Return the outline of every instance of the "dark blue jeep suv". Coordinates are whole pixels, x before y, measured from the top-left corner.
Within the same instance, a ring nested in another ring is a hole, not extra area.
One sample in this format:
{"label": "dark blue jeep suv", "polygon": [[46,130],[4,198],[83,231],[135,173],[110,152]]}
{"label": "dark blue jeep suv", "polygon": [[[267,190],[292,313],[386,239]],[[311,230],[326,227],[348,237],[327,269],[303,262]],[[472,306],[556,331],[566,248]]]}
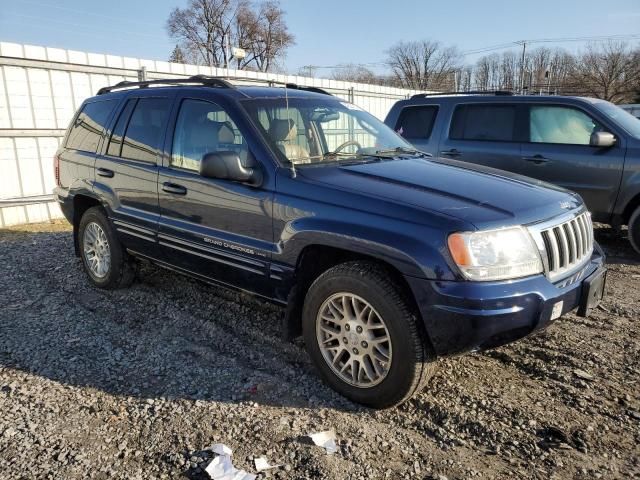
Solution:
{"label": "dark blue jeep suv", "polygon": [[235,86],[219,78],[193,77],[189,79],[123,83],[103,89],[81,105],[55,158],[56,198],[74,229],[75,252],[81,257],[89,280],[102,289],[126,286],[134,280],[136,261],[140,258],[208,282],[246,291],[286,307],[284,326],[289,338],[302,334],[309,353],[326,383],[350,399],[375,407],[389,407],[407,399],[427,383],[437,357],[495,347],[541,329],[571,309],[584,316],[602,297],[605,279],[602,250],[594,242],[590,216],[579,196],[559,188],[488,168],[431,158],[417,151],[384,124],[357,107],[320,90],[288,84],[284,88]]}

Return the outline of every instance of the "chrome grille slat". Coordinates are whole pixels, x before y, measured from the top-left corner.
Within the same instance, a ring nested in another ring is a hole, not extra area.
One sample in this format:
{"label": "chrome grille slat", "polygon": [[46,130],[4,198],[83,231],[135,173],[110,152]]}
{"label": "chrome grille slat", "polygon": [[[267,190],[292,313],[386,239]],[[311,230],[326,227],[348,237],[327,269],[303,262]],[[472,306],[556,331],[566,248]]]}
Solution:
{"label": "chrome grille slat", "polygon": [[568,215],[559,220],[558,223],[546,222],[539,227],[530,227],[535,236],[544,259],[546,274],[551,280],[561,279],[575,273],[581,266],[587,262],[593,252],[593,226],[588,211],[572,216]]}
{"label": "chrome grille slat", "polygon": [[583,235],[580,229],[577,218],[571,221],[571,225],[577,242],[577,258],[581,257],[584,253],[583,246]]}

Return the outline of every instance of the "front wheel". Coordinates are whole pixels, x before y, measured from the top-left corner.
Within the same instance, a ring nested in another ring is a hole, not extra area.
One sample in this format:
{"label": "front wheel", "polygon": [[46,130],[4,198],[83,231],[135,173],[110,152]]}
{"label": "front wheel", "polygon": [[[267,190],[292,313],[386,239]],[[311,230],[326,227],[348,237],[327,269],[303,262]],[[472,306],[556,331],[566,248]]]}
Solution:
{"label": "front wheel", "polygon": [[349,262],[332,268],[317,278],[308,291],[303,310],[303,331],[306,348],[324,380],[335,390],[353,401],[376,408],[385,408],[400,404],[422,389],[433,373],[434,359],[428,342],[418,325],[418,321],[403,293],[391,280],[386,271],[374,263],[366,262]]}
{"label": "front wheel", "polygon": [[628,228],[628,236],[631,244],[636,251],[636,252],[640,254],[640,207],[637,207],[631,216],[629,221]]}
{"label": "front wheel", "polygon": [[87,210],[81,218],[78,230],[78,239],[85,271],[91,282],[97,287],[107,289],[114,289],[129,286],[135,278],[135,266],[118,240],[115,233],[104,212],[100,207],[94,207]]}

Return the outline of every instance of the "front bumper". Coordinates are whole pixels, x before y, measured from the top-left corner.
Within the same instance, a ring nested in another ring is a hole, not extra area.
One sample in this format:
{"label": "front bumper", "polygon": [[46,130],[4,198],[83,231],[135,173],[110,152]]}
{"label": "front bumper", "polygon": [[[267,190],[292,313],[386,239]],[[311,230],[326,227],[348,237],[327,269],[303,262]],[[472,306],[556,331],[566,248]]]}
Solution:
{"label": "front bumper", "polygon": [[596,271],[604,269],[604,255],[599,246],[594,243],[594,252],[589,263],[580,271],[568,279],[552,283],[543,275],[507,281],[491,282],[462,281],[458,282],[430,280],[406,277],[419,307],[427,333],[438,357],[496,347],[514,341],[549,325],[558,316],[578,308],[582,299],[585,280]]}

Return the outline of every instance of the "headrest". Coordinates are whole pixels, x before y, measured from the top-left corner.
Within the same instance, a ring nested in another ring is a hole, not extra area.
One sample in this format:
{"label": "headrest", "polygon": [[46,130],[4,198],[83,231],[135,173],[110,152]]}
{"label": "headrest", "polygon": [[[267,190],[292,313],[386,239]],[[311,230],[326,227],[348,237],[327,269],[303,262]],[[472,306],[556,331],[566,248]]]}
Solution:
{"label": "headrest", "polygon": [[276,119],[272,120],[269,128],[269,134],[274,141],[279,142],[290,140],[295,140],[297,136],[297,130],[295,122],[291,119]]}
{"label": "headrest", "polygon": [[235,135],[232,128],[228,122],[212,122],[217,124],[217,134],[218,142],[221,143],[233,144],[235,141]]}

